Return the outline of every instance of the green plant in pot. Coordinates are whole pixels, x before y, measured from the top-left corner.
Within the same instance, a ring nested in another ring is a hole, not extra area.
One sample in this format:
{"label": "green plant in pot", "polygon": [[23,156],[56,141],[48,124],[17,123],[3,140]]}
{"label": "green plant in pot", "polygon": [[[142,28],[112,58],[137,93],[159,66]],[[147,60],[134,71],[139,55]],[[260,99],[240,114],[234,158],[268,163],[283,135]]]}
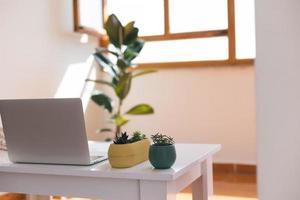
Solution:
{"label": "green plant in pot", "polygon": [[132,137],[131,137],[125,132],[122,133],[113,140],[114,144],[111,144],[109,148],[108,154],[108,158],[110,163],[112,167],[117,168],[126,168],[131,167],[146,160],[148,160],[148,154],[149,150],[150,142],[146,137],[145,135],[140,132],[136,131],[137,132],[134,132]]}
{"label": "green plant in pot", "polygon": [[139,29],[134,26],[134,21],[130,22],[124,26],[121,23],[117,17],[113,14],[108,17],[108,18],[104,26],[110,42],[109,48],[97,48],[95,53],[93,54],[96,61],[99,65],[101,70],[107,74],[109,78],[98,80],[86,79],[90,81],[110,87],[114,92],[117,101],[115,103],[112,97],[100,91],[95,91],[91,98],[96,104],[102,107],[111,114],[109,121],[114,124],[114,128],[104,128],[98,131],[101,132],[115,132],[114,139],[120,136],[122,126],[123,126],[129,122],[128,115],[140,115],[153,114],[154,110],[151,105],[144,103],[139,104],[124,112],[122,108],[124,101],[128,95],[135,78],[157,71],[152,69],[138,70],[133,70],[134,65],[133,61],[139,54],[144,46],[144,42],[138,38]]}
{"label": "green plant in pot", "polygon": [[114,125],[114,128],[104,128],[98,131],[101,132],[114,132],[114,143],[110,145],[108,153],[109,162],[113,168],[124,168],[132,166],[148,159],[148,155],[150,143],[143,133],[135,132],[131,138],[127,134],[121,132],[122,127],[129,122],[128,115],[139,115],[154,114],[154,109],[150,104],[143,103],[133,106],[128,110],[124,111],[123,108],[123,104],[130,91],[131,87],[134,82],[134,79],[150,73],[156,72],[156,70],[146,69],[148,70],[133,70],[134,66],[133,61],[139,54],[143,48],[145,42],[138,38],[139,29],[134,26],[134,21],[130,22],[123,26],[117,17],[113,14],[108,17],[105,26],[104,25],[110,44],[107,48],[97,48],[95,53],[93,54],[96,61],[99,64],[101,71],[105,72],[108,76],[104,79],[96,80],[87,79],[87,81],[92,81],[98,84],[102,84],[112,89],[116,99],[100,91],[95,91],[91,98],[96,104],[104,108],[110,115],[109,121]]}
{"label": "green plant in pot", "polygon": [[175,162],[176,158],[176,151],[174,143],[175,143],[173,138],[169,136],[158,133],[156,134],[151,136],[153,143],[150,147],[149,154],[149,159],[154,168],[159,169],[167,169],[171,167]]}

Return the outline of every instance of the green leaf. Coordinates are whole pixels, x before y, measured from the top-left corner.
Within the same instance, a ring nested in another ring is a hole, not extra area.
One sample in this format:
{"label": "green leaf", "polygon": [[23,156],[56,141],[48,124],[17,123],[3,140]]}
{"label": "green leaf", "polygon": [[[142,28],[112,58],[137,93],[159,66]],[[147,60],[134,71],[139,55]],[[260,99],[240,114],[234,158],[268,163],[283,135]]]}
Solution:
{"label": "green leaf", "polygon": [[127,48],[124,53],[124,59],[129,60],[127,61],[132,61],[134,58],[138,56],[138,53],[132,50],[128,47]]}
{"label": "green leaf", "polygon": [[97,133],[112,132],[112,129],[108,128],[102,128],[104,129],[99,129],[98,128]]}
{"label": "green leaf", "polygon": [[131,65],[130,62],[127,61],[123,59],[118,59],[117,62],[117,66],[123,70],[127,68]]}
{"label": "green leaf", "polygon": [[116,56],[117,57],[120,55],[116,52],[110,50],[106,48],[98,47],[97,46],[96,51],[99,52],[104,53],[102,52],[106,53],[110,53]]}
{"label": "green leaf", "polygon": [[119,80],[116,85],[115,88],[115,92],[118,97],[122,100],[127,96],[129,92],[131,87],[131,83],[132,77],[131,73],[127,73],[125,74],[119,78]]}
{"label": "green leaf", "polygon": [[144,41],[139,39],[137,40],[133,43],[132,43],[129,45],[127,47],[124,53],[124,59],[129,60],[127,61],[131,61],[136,57],[137,57],[139,53],[142,49],[144,45]]}
{"label": "green leaf", "polygon": [[111,87],[114,88],[114,85],[110,82],[102,80],[98,80],[86,79],[87,82],[93,82],[106,85]]}
{"label": "green leaf", "polygon": [[110,65],[114,65],[113,64],[107,57],[102,54],[102,52],[101,52],[97,50],[96,49],[96,53],[94,53],[94,56],[99,58],[100,59],[106,64],[110,66]]}
{"label": "green leaf", "polygon": [[137,40],[139,30],[138,28],[134,28],[132,31],[125,36],[123,44],[128,45],[129,45]]}
{"label": "green leaf", "polygon": [[121,23],[117,17],[113,14],[109,16],[104,26],[107,33],[109,37],[110,42],[115,46],[115,47],[120,49],[123,42],[123,27]]}
{"label": "green leaf", "polygon": [[139,32],[138,28],[134,27],[134,21],[130,22],[124,27],[124,39],[123,44],[128,45],[136,41],[136,40],[138,36],[138,30]]}
{"label": "green leaf", "polygon": [[91,99],[97,104],[97,105],[102,106],[109,112],[111,113],[113,109],[112,105],[112,101],[111,98],[104,94],[99,92],[95,93],[97,94],[92,95]]}
{"label": "green leaf", "polygon": [[120,81],[115,77],[113,77],[112,79],[112,83],[115,87],[118,83]]}
{"label": "green leaf", "polygon": [[126,112],[126,114],[135,115],[149,114],[153,114],[154,112],[154,110],[150,105],[146,104],[141,104],[137,105],[132,108]]}
{"label": "green leaf", "polygon": [[114,64],[105,56],[100,52],[97,52],[93,54],[97,62],[99,63],[100,67],[102,67],[103,70],[113,77],[117,76],[118,74],[115,68],[114,69]]}
{"label": "green leaf", "polygon": [[118,126],[122,126],[129,122],[129,120],[125,118],[125,117],[121,115],[118,115],[114,117],[114,123]]}
{"label": "green leaf", "polygon": [[132,77],[134,78],[140,76],[148,74],[157,72],[159,70],[151,69],[145,69],[147,70],[142,70],[134,74],[133,75]]}
{"label": "green leaf", "polygon": [[124,28],[124,34],[126,38],[126,34],[127,36],[134,28],[134,23],[136,22],[132,21],[128,23],[127,22],[127,26],[126,24]]}
{"label": "green leaf", "polygon": [[106,142],[110,142],[114,139],[110,138],[105,138],[104,142],[105,141]]}

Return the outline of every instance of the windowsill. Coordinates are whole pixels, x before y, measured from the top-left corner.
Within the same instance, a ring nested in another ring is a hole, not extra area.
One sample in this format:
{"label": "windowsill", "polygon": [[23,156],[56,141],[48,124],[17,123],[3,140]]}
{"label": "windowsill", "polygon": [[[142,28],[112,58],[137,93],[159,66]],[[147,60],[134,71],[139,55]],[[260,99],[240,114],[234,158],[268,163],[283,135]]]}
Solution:
{"label": "windowsill", "polygon": [[233,61],[225,60],[205,61],[193,61],[179,62],[175,62],[155,63],[148,63],[138,64],[138,67],[135,69],[143,69],[152,68],[150,69],[156,68],[161,69],[180,68],[195,68],[200,67],[219,66],[246,66],[253,65],[255,60],[256,59],[240,59],[238,60]]}

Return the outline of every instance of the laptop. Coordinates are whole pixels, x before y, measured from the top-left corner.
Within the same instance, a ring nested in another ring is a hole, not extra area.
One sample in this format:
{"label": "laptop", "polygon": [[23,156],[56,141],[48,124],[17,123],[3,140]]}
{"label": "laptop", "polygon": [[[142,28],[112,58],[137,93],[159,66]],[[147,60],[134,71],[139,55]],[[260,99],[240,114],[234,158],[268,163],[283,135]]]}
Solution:
{"label": "laptop", "polygon": [[107,159],[107,152],[103,152],[96,156],[94,152],[90,152],[86,133],[81,99],[77,98],[69,98],[65,99],[26,99],[0,100],[0,111],[7,148],[10,161],[17,163],[61,164],[70,165],[91,165],[103,161]]}

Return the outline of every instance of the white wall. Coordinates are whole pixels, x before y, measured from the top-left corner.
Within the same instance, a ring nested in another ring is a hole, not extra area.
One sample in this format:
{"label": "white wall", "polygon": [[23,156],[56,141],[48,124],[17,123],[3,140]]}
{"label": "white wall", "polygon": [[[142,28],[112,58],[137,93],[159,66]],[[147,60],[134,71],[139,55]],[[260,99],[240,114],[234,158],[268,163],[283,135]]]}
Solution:
{"label": "white wall", "polygon": [[[255,163],[255,139],[254,106],[254,81],[253,66],[215,67],[183,68],[179,69],[163,70],[156,74],[134,80],[132,91],[125,104],[126,108],[140,102],[148,102],[156,108],[156,115],[144,117],[136,117],[125,129],[134,130],[138,129],[150,134],[160,131],[174,136],[177,142],[188,142],[221,143],[223,147],[222,151],[217,155],[215,160],[219,162],[250,163]],[[0,98],[53,97],[65,74],[71,64],[83,62],[93,50],[92,46],[84,45],[79,43],[79,35],[72,32],[72,0],[0,0]],[[88,134],[91,139],[103,139],[104,135],[95,134],[96,129],[102,127],[105,120],[101,117],[101,109],[91,103],[88,108],[86,118]]]}
{"label": "white wall", "polygon": [[300,197],[300,192],[299,188],[300,182],[300,86],[300,24],[300,2],[297,0],[260,0],[256,1],[257,41],[257,60],[256,64],[257,92],[257,127],[258,149],[258,174],[259,200],[298,200]]}
{"label": "white wall", "polygon": [[73,33],[72,0],[1,0],[0,3],[0,92],[0,98],[18,98],[41,97],[53,97],[69,65],[72,64],[85,61],[92,50],[91,46],[79,44],[79,40],[80,36]]}
{"label": "white wall", "polygon": [[[131,92],[125,102],[124,111],[136,104],[145,102],[154,106],[156,115],[132,117],[133,120],[126,125],[124,129],[129,131],[140,130],[145,132],[149,135],[158,132],[168,134],[173,136],[177,142],[202,143],[221,143],[223,147],[221,151],[215,157],[215,162],[254,164],[256,163],[255,139],[255,116],[254,93],[254,70],[252,66],[220,66],[216,67],[182,68],[179,69],[161,70],[156,74],[150,75],[134,79],[133,86]],[[96,139],[101,138],[100,134],[94,134],[91,131],[90,137]]]}

